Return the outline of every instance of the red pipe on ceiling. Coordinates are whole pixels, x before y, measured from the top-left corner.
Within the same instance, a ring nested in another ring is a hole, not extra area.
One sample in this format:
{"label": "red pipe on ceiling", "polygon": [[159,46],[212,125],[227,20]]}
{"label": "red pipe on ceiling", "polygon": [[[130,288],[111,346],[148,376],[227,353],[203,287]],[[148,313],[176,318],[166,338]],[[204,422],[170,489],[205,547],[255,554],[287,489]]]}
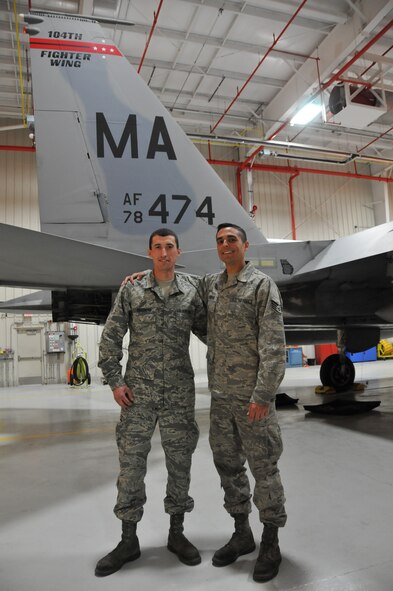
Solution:
{"label": "red pipe on ceiling", "polygon": [[158,17],[164,0],[160,0],[160,2],[156,13],[154,13],[154,18],[152,27],[147,41],[145,47],[140,63],[138,69],[138,73],[140,73],[141,68],[143,64],[152,36],[157,23]]}
{"label": "red pipe on ceiling", "polygon": [[312,98],[314,98],[323,91],[327,88],[334,82],[339,79],[342,74],[354,63],[377,41],[384,36],[387,31],[393,26],[393,20],[391,20],[382,30],[363,47],[360,51],[355,53],[353,57],[335,74],[325,83],[322,86],[314,95]]}
{"label": "red pipe on ceiling", "polygon": [[253,77],[261,65],[278,42],[287,29],[296,17],[307,1],[308,0],[303,0],[303,1],[286,25],[279,35],[274,41],[265,54],[259,62],[243,85],[217,122],[216,121],[215,125],[211,128],[210,133],[214,133],[213,132],[231,108],[240,95]]}
{"label": "red pipe on ceiling", "polygon": [[291,218],[292,238],[294,240],[296,240],[296,226],[295,222],[294,203],[293,188],[292,184],[294,179],[301,174],[297,171],[291,175],[288,182],[289,187],[290,209]]}
{"label": "red pipe on ceiling", "polygon": [[242,205],[243,201],[242,195],[241,180],[241,171],[239,167],[238,167],[236,171],[237,192],[237,198],[238,202]]}
{"label": "red pipe on ceiling", "polygon": [[[384,28],[363,47],[360,51],[356,52],[352,58],[344,66],[316,91],[308,98],[310,102],[325,90],[334,82],[339,79],[344,72],[356,61],[393,26],[393,20],[391,20]],[[290,122],[290,118],[286,119],[276,131],[266,139],[270,140],[274,139]],[[262,148],[262,145],[252,152],[252,153],[245,161],[242,166],[243,168],[247,167],[249,163],[259,152]]]}
{"label": "red pipe on ceiling", "polygon": [[364,146],[358,150],[358,154],[376,141],[381,138],[388,133],[393,130],[393,126],[386,131],[381,134]]}
{"label": "red pipe on ceiling", "polygon": [[[353,173],[337,171],[314,169],[300,167],[280,166],[264,164],[254,164],[252,167],[253,170],[290,174],[302,173],[313,174],[351,178],[361,180],[369,180],[389,183],[393,183],[393,178],[379,177],[368,175]],[[235,161],[215,160],[217,159],[209,160],[207,161],[213,165],[217,165],[239,167],[243,169],[246,167],[245,162],[241,163]]]}
{"label": "red pipe on ceiling", "polygon": [[369,89],[373,87],[373,85],[372,83],[360,80],[343,78],[341,77],[339,80],[339,82],[343,82],[348,83],[352,85],[356,85],[363,86]]}
{"label": "red pipe on ceiling", "polygon": [[[360,75],[360,77],[363,77],[367,72],[369,70],[376,64],[376,62],[372,62],[372,64],[365,69]],[[393,47],[393,45],[391,45],[387,50],[382,53],[382,56],[384,56],[388,53],[390,52]]]}

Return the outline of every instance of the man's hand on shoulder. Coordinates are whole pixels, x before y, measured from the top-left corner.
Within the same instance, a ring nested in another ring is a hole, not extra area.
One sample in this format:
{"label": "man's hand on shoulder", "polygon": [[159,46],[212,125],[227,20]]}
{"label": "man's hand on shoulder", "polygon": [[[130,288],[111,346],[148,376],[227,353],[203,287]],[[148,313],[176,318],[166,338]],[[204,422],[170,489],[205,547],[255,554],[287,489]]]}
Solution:
{"label": "man's hand on shoulder", "polygon": [[140,280],[145,276],[147,272],[145,271],[141,272],[137,272],[127,276],[124,278],[121,284],[121,287],[125,286],[129,281],[133,286],[135,280]]}
{"label": "man's hand on shoulder", "polygon": [[125,409],[129,407],[133,404],[134,400],[134,395],[132,390],[126,385],[112,389],[114,398],[118,405]]}

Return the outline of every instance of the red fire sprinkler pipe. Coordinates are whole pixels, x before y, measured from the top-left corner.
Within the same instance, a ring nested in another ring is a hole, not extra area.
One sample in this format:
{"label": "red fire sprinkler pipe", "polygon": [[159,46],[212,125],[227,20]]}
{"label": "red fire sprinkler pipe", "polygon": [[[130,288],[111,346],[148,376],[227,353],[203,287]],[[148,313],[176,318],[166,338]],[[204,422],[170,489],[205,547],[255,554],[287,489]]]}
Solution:
{"label": "red fire sprinkler pipe", "polygon": [[287,29],[296,17],[307,1],[308,0],[303,0],[303,1],[282,31],[274,41],[265,54],[259,62],[243,85],[217,122],[215,124],[210,130],[211,134],[216,128],[231,108],[240,95],[253,77],[261,65],[286,31]]}
{"label": "red fire sprinkler pipe", "polygon": [[242,171],[240,167],[237,167],[236,172],[237,192],[237,197],[238,201],[242,206],[243,202],[242,196],[241,179],[241,173]]}
{"label": "red fire sprinkler pipe", "polygon": [[294,240],[296,240],[296,227],[295,223],[294,204],[294,200],[292,183],[295,178],[300,175],[299,171],[297,171],[291,175],[288,182],[289,189],[290,209],[291,216],[292,238]]}
{"label": "red fire sprinkler pipe", "polygon": [[[360,75],[361,78],[374,66],[376,62],[372,62],[371,65],[366,68]],[[389,48],[382,53],[382,56],[386,56],[386,54],[390,52],[393,47],[393,45],[392,44]]]}
{"label": "red fire sprinkler pipe", "polygon": [[327,88],[334,82],[339,79],[344,72],[349,69],[351,65],[357,61],[363,54],[367,52],[370,47],[376,43],[379,39],[385,35],[393,25],[393,20],[391,20],[382,30],[363,47],[360,51],[355,53],[353,57],[335,74],[325,83],[321,87],[312,97],[311,100]]}
{"label": "red fire sprinkler pipe", "polygon": [[382,133],[374,139],[358,150],[358,154],[359,153],[368,147],[372,144],[379,139],[380,139],[391,131],[393,130],[393,126],[386,131]]}
{"label": "red fire sprinkler pipe", "polygon": [[152,27],[142,56],[138,69],[138,73],[140,73],[141,68],[143,64],[144,60],[146,54],[156,25],[163,1],[164,0],[160,0],[160,2],[156,13],[154,13],[154,18]]}

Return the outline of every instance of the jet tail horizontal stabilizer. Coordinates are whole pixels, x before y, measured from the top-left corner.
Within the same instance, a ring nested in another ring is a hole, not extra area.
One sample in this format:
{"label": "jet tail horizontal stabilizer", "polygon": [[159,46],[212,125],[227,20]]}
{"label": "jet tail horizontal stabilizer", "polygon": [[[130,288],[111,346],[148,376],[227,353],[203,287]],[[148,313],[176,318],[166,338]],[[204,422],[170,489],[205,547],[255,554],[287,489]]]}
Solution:
{"label": "jet tail horizontal stabilizer", "polygon": [[[44,288],[56,289],[69,288],[83,288],[90,289],[97,288],[118,289],[123,278],[131,272],[145,269],[151,267],[149,257],[115,250],[64,238],[5,224],[0,224],[0,251],[4,253],[0,259],[0,284],[39,289]],[[17,245],[13,248],[9,248],[11,244]]]}

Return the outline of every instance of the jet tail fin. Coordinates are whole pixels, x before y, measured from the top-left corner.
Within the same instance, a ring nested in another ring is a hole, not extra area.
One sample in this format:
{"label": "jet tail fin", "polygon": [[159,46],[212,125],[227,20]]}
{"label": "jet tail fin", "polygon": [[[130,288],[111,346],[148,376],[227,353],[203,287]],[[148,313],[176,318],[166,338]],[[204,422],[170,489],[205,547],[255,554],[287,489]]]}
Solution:
{"label": "jet tail fin", "polygon": [[245,229],[252,244],[264,244],[266,240],[250,217],[165,108],[97,22],[81,17],[34,11],[34,34],[30,38],[31,60],[35,114],[36,143],[42,231],[136,253],[146,251],[145,237],[160,227],[169,227],[179,235],[183,249],[195,251],[214,246],[215,227],[222,222],[236,223]]}

